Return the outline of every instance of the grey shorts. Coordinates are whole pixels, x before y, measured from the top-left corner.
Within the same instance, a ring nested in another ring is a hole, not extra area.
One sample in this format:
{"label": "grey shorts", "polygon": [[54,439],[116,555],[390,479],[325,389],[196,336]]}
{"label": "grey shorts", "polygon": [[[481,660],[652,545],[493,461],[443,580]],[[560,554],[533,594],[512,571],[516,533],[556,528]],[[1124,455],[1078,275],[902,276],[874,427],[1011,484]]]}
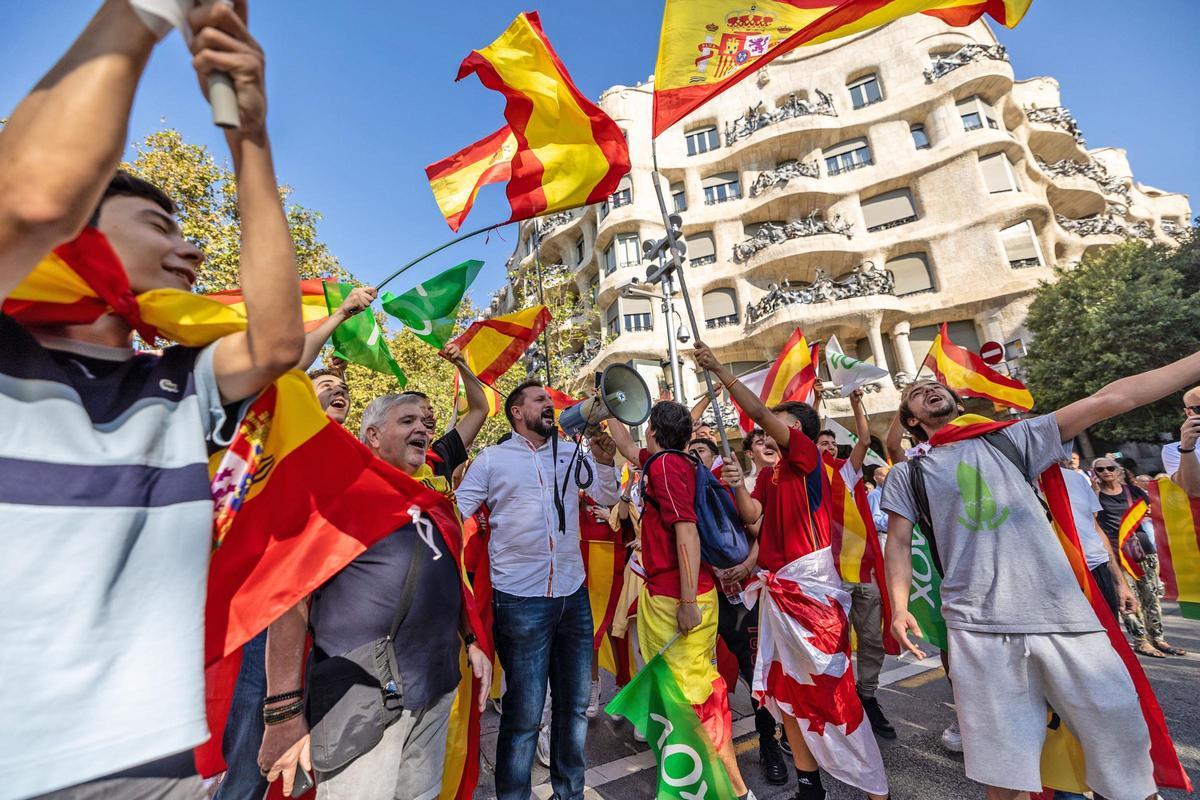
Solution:
{"label": "grey shorts", "polygon": [[1040,757],[1046,733],[1048,707],[1053,709],[1076,736],[1085,751],[1087,784],[1110,800],[1143,800],[1156,791],[1149,751],[1149,735],[1131,678],[1105,633],[998,634],[949,629],[950,674],[963,743],[966,774],[971,779],[989,786],[1029,792],[1041,792]]}
{"label": "grey shorts", "polygon": [[208,796],[201,779],[195,772],[192,750],[71,787],[40,796],[35,800],[110,800],[115,797],[124,800],[207,800]]}

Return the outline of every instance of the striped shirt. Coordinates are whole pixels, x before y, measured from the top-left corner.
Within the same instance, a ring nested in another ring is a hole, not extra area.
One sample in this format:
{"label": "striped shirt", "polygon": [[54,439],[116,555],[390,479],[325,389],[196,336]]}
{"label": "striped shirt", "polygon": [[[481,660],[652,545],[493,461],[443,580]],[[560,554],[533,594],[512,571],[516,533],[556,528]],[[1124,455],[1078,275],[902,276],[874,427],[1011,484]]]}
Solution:
{"label": "striped shirt", "polygon": [[0,798],[26,797],[73,785],[190,748],[206,739],[203,662],[203,607],[211,539],[212,503],[207,474],[207,443],[225,422],[211,362],[215,345],[202,349],[171,347],[158,356],[68,340],[35,337],[6,316],[0,315],[0,552],[4,553],[0,587]]}

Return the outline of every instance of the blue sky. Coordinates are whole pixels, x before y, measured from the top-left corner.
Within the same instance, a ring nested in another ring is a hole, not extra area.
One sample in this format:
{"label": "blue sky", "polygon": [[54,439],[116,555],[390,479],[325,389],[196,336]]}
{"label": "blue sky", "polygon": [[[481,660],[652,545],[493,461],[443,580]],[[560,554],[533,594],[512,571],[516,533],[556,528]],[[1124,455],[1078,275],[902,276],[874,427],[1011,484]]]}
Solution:
{"label": "blue sky", "polygon": [[[424,178],[424,166],[495,130],[502,122],[502,101],[472,78],[453,84],[458,62],[473,48],[488,44],[527,5],[503,0],[468,0],[456,3],[417,3],[412,0],[357,0],[345,3],[251,0],[251,28],[267,52],[270,126],[280,179],[294,187],[297,201],[325,215],[318,232],[348,269],[366,282],[376,282],[405,261],[451,238]],[[1050,74],[1060,81],[1064,101],[1079,121],[1090,145],[1126,147],[1137,179],[1144,183],[1190,194],[1194,208],[1200,209],[1200,110],[1191,81],[1200,73],[1199,4],[1192,0],[1163,0],[1133,4],[1126,0],[1037,0],[1019,28],[998,33],[1009,49],[1018,78]],[[649,0],[607,0],[603,4],[545,0],[538,6],[546,32],[583,92],[593,98],[610,85],[644,80],[653,70],[663,3]],[[5,116],[81,30],[99,0],[42,0],[36,3],[0,2],[3,68],[0,72],[0,116]],[[211,123],[177,33],[157,49],[138,95],[130,128],[132,142],[166,124],[225,158],[223,141]],[[398,291],[465,258],[484,258],[487,264],[475,285],[478,300],[504,282],[504,262],[512,248],[514,225],[431,258],[388,289]],[[501,187],[488,187],[465,225],[470,230],[509,215]]]}

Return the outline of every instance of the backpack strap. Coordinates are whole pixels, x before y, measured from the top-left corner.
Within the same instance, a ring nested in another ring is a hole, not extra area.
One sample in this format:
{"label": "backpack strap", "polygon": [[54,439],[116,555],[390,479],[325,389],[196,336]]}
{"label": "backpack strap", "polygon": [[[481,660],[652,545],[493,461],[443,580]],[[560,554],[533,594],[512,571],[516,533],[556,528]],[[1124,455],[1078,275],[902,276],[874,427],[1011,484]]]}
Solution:
{"label": "backpack strap", "polygon": [[917,511],[917,525],[925,535],[929,548],[934,567],[941,577],[944,573],[934,534],[928,496],[921,458],[909,459],[910,487],[913,495]]}
{"label": "backpack strap", "polygon": [[1047,518],[1053,525],[1053,517],[1049,505],[1043,497],[1036,483],[1036,479],[1029,476],[1024,456],[1018,449],[1015,443],[999,429],[986,434],[982,437],[985,442],[1002,453],[1019,471],[1032,490],[1039,503],[1043,508]]}
{"label": "backpack strap", "polygon": [[651,465],[660,458],[669,454],[679,455],[689,460],[694,466],[700,463],[696,457],[686,451],[671,449],[664,449],[653,454],[642,467],[642,475],[639,482],[639,492],[644,501],[653,505],[656,510],[660,509],[659,503],[646,491]]}

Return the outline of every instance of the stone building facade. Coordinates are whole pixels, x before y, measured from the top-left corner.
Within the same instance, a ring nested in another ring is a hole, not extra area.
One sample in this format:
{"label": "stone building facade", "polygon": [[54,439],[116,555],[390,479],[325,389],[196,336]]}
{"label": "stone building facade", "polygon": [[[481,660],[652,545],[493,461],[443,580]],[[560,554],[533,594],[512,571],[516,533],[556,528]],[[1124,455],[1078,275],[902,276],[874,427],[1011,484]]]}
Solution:
{"label": "stone building facade", "polygon": [[[1129,237],[1170,243],[1191,223],[1188,198],[1137,183],[1122,149],[1089,147],[1050,77],[1017,80],[1005,51],[984,22],[958,29],[917,14],[858,36],[791,51],[659,136],[656,155],[667,207],[681,215],[687,244],[686,280],[704,340],[739,374],[769,363],[798,325],[812,343],[836,335],[846,353],[888,367],[895,382],[867,396],[867,409],[884,425],[898,401],[898,389],[916,374],[941,322],[948,322],[952,340],[973,349],[989,339],[1006,345],[1007,368],[1018,373],[1028,334],[1022,323],[1037,284],[1089,253]],[[680,319],[666,320],[660,300],[633,296],[624,288],[645,274],[641,243],[664,236],[652,170],[651,135],[652,81],[642,85],[611,87],[598,103],[626,131],[633,169],[607,203],[536,220],[541,249],[534,247],[534,222],[523,223],[509,271],[529,271],[539,253],[542,265],[568,271],[581,295],[592,297],[598,310],[597,330],[574,360],[579,380],[614,361],[634,364],[653,388],[669,384],[665,338],[680,331]],[[683,394],[695,400],[704,387],[685,358]],[[493,300],[494,311],[512,309],[512,292],[504,288]],[[845,401],[832,401],[827,408],[834,417],[849,415]]]}

